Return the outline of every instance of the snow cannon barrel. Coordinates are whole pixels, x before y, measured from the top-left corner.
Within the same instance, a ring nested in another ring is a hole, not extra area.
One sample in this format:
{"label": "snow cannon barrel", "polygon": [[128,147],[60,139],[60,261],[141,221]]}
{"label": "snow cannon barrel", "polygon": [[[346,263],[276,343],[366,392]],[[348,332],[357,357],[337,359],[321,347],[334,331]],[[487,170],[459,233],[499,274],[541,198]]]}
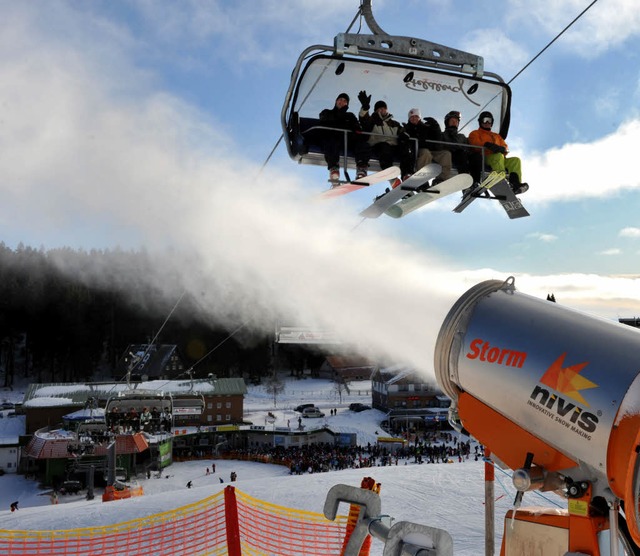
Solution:
{"label": "snow cannon barrel", "polygon": [[566,480],[593,482],[594,494],[609,500],[624,499],[627,520],[637,543],[640,535],[637,512],[640,476],[640,330],[563,307],[553,302],[532,297],[515,290],[514,280],[512,276],[504,282],[492,280],[480,283],[468,290],[451,308],[440,329],[435,348],[435,369],[438,383],[452,400],[450,419],[488,447],[501,463],[515,470],[524,467],[528,454],[533,454],[533,464]]}

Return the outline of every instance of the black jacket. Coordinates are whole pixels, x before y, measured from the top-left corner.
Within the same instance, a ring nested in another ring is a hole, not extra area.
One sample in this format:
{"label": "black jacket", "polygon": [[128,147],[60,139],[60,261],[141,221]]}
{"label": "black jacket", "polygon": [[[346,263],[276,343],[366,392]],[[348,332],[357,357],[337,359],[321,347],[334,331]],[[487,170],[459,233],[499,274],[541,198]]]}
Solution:
{"label": "black jacket", "polygon": [[319,116],[321,123],[324,126],[353,131],[361,131],[361,128],[357,118],[354,114],[348,111],[348,107],[346,106],[340,109],[334,106],[334,108],[322,110]]}
{"label": "black jacket", "polygon": [[442,132],[440,126],[433,118],[429,118],[427,122],[421,121],[414,125],[409,122],[404,125],[401,139],[414,138],[418,139],[418,148],[426,148],[430,150],[440,150],[443,148],[441,143],[442,139]]}

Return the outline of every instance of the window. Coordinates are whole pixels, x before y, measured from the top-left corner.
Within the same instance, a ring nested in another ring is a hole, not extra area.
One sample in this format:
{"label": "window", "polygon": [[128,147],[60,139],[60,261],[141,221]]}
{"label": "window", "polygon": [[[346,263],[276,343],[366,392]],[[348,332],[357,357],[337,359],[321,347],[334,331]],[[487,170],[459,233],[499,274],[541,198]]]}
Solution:
{"label": "window", "polygon": [[225,406],[227,409],[231,408],[231,402],[227,401],[225,404]]}
{"label": "window", "polygon": [[226,421],[231,421],[231,416],[230,414],[226,414]]}
{"label": "window", "polygon": [[210,422],[213,420],[213,416],[211,415],[207,415],[207,421]]}
{"label": "window", "polygon": [[219,414],[217,414],[216,417],[216,421],[222,421],[222,416]]}
{"label": "window", "polygon": [[217,402],[216,404],[216,408],[219,409],[223,408],[222,407],[222,403],[221,402]]}
{"label": "window", "polygon": [[207,405],[207,409],[211,409],[213,408],[213,404],[212,402],[208,402]]}

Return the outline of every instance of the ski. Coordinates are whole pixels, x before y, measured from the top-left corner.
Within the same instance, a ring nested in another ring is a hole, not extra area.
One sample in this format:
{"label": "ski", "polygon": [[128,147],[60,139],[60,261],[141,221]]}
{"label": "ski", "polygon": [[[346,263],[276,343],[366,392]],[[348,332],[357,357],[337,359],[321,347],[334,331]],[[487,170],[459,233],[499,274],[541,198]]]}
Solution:
{"label": "ski", "polygon": [[415,173],[403,183],[377,197],[371,205],[359,213],[361,217],[370,218],[377,218],[385,212],[390,207],[399,201],[411,191],[414,191],[441,173],[442,169],[439,164],[432,163],[425,166]]}
{"label": "ski", "polygon": [[434,201],[446,196],[463,190],[471,186],[473,182],[473,178],[468,174],[459,174],[449,179],[433,186],[424,191],[420,191],[411,196],[388,208],[385,213],[394,218],[400,218]]}
{"label": "ski", "polygon": [[346,194],[375,184],[387,180],[394,179],[400,175],[400,169],[396,166],[392,166],[390,167],[357,180],[340,184],[335,186],[330,189],[326,190],[320,194],[320,198],[332,198]]}
{"label": "ski", "polygon": [[494,172],[489,174],[478,186],[464,193],[461,201],[453,210],[453,212],[460,213],[472,203],[477,198],[483,195],[488,195],[487,191],[495,184],[504,179],[504,172]]}

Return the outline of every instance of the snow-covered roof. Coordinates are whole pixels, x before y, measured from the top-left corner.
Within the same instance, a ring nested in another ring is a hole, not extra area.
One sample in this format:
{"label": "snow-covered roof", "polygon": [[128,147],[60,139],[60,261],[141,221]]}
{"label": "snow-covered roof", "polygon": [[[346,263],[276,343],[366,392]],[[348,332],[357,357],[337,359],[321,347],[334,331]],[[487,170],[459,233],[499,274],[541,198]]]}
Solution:
{"label": "snow-covered roof", "polygon": [[209,395],[245,395],[247,391],[243,378],[217,378],[219,379],[173,380],[155,380],[131,384],[130,386],[125,383],[65,383],[31,384],[26,390],[23,403],[23,407],[48,407],[56,405],[84,405],[89,398],[107,399],[116,396],[120,393],[141,391],[172,395],[189,393]]}

